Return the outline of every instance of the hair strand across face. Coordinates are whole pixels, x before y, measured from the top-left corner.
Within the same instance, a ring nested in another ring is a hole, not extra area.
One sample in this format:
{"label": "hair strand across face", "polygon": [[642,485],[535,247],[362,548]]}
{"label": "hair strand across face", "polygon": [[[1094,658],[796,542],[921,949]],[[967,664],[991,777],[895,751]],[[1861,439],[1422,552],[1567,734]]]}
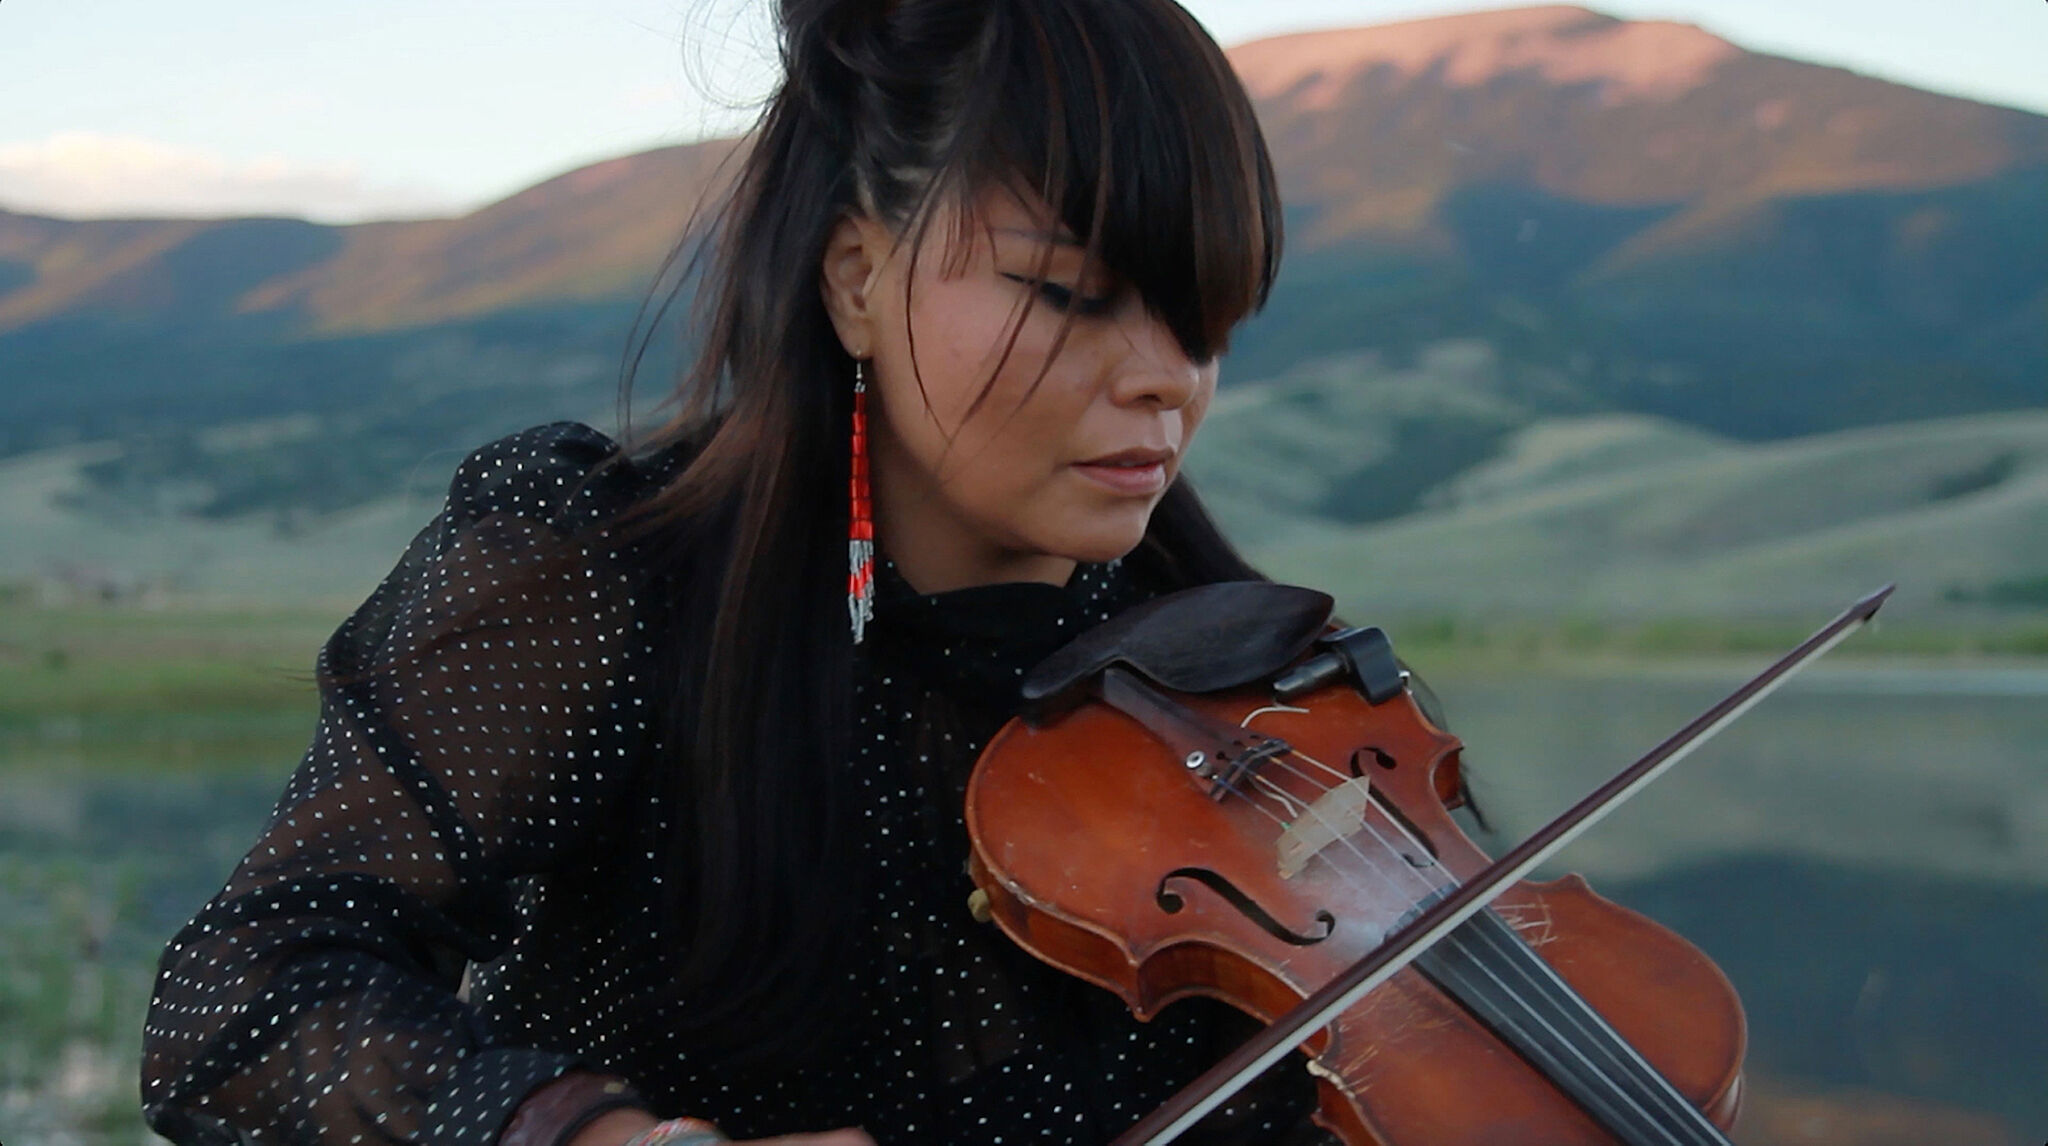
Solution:
{"label": "hair strand across face", "polygon": [[[815,1014],[833,972],[824,959],[858,899],[842,816],[851,665],[845,608],[848,444],[852,367],[823,307],[817,270],[830,230],[845,211],[869,213],[916,247],[944,201],[953,204],[960,242],[974,231],[972,203],[991,186],[1031,188],[1098,265],[1135,292],[1197,363],[1222,354],[1232,327],[1265,304],[1280,259],[1281,219],[1274,175],[1249,101],[1220,49],[1192,17],[1168,0],[781,0],[782,83],[761,118],[709,233],[685,238],[691,254],[675,288],[696,291],[693,359],[673,394],[673,416],[640,450],[681,452],[689,460],[629,524],[652,540],[669,707],[644,844],[667,855],[667,909],[649,950],[679,961],[675,982],[691,1037],[713,1050],[785,1063],[801,1056],[828,1025]],[[1234,554],[1183,481],[1168,490],[1133,561],[1162,587],[1255,574]],[[741,1031],[787,1034],[734,1047]]]}

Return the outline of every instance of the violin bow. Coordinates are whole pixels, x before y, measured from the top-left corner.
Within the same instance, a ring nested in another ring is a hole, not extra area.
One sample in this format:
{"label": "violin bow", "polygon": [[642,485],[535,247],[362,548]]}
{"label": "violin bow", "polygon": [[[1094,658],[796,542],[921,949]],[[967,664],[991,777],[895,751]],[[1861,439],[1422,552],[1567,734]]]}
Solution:
{"label": "violin bow", "polygon": [[1208,1070],[1114,1141],[1113,1146],[1150,1146],[1170,1142],[1351,1005],[1406,966],[1499,895],[1775,690],[1794,674],[1868,623],[1896,586],[1889,584],[1845,609],[1839,616],[1467,881],[1432,902],[1389,935],[1384,943]]}

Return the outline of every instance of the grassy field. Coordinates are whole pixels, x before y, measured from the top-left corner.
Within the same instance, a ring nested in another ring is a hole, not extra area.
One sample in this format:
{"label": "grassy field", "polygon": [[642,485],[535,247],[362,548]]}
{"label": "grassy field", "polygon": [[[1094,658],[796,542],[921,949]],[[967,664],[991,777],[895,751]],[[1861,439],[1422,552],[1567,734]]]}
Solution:
{"label": "grassy field", "polygon": [[[134,1093],[141,1024],[155,961],[165,941],[220,884],[253,836],[303,747],[315,714],[312,656],[341,614],[334,609],[207,611],[129,607],[41,609],[18,597],[0,605],[0,920],[0,1142],[131,1145],[144,1137]],[[1403,653],[1435,679],[1528,679],[1758,663],[1804,636],[1808,628],[1783,622],[1475,620],[1421,615],[1384,621]],[[2048,664],[2048,616],[1983,628],[1895,626],[1861,635],[1835,658],[1874,665]],[[1793,1086],[1770,1118],[1810,1109],[1813,1086]],[[1703,894],[1687,883],[1682,894],[1647,883],[1643,894],[1676,895],[1674,914]],[[1849,1119],[1859,1100],[1838,1103],[1810,1116]],[[1971,1125],[1974,1115],[1930,1114],[1928,1126]],[[1699,885],[1726,888],[1723,876],[1704,876]],[[1467,735],[1485,735],[1486,721],[1471,721]]]}
{"label": "grassy field", "polygon": [[143,1136],[134,1092],[141,1026],[156,957],[171,934],[224,878],[304,744],[316,705],[310,678],[313,652],[337,618],[316,612],[199,613],[118,608],[37,609],[16,600],[0,612],[0,920],[0,1141],[133,1143]]}
{"label": "grassy field", "polygon": [[[1358,388],[1339,377],[1272,384],[1221,407],[1189,463],[1220,521],[1275,578],[1328,589],[1355,616],[1710,618],[1814,621],[1886,583],[1898,583],[1886,620],[1923,631],[2021,629],[2033,641],[2048,600],[2048,410],[1909,423],[1759,443],[1734,442],[1653,418],[1613,415],[1536,421],[1501,435],[1488,458],[1402,505],[1405,475],[1434,464],[1436,442],[1384,440],[1343,427],[1397,423],[1396,411],[1372,419],[1337,402],[1455,401],[1463,393],[1456,385]],[[1373,488],[1396,500],[1387,516],[1344,516]]]}
{"label": "grassy field", "polygon": [[334,610],[229,611],[131,608],[40,608],[18,601],[0,606],[0,728],[65,717],[115,718],[279,709],[312,698],[311,674],[316,651],[342,615]]}

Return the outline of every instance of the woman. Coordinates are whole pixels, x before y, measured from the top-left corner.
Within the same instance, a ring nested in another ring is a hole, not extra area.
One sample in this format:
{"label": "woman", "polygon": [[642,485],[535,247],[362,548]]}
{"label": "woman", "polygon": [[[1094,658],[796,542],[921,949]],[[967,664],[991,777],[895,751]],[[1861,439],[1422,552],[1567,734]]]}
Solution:
{"label": "woman", "polygon": [[[648,444],[627,451],[581,425],[545,426],[483,448],[460,468],[444,510],[322,652],[323,712],[313,745],[249,857],[165,953],[148,1026],[143,1090],[150,1124],[175,1141],[408,1141],[603,1146],[737,1139],[819,1144],[1106,1141],[1236,1042],[1245,1025],[1199,999],[1139,1024],[1109,994],[1046,969],[969,915],[959,794],[978,747],[1014,709],[1017,676],[1076,631],[1150,595],[1196,583],[1252,576],[1176,477],[1212,394],[1229,330],[1264,303],[1280,254],[1280,218],[1271,167],[1245,95],[1213,41],[1172,0],[782,0],[784,78],[722,208],[706,276],[700,358],[680,384],[675,418]],[[1307,1077],[1285,1067],[1212,1117],[1200,1134],[1230,1143],[1309,1141]]]}

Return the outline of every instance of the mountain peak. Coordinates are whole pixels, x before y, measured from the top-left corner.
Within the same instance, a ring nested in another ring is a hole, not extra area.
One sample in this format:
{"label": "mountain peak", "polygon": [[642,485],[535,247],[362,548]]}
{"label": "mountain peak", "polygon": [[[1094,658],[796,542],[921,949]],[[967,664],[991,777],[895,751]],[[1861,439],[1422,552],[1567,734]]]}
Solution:
{"label": "mountain peak", "polygon": [[1290,98],[1301,110],[1327,108],[1359,73],[1389,66],[1407,78],[1431,72],[1450,87],[1478,87],[1510,73],[1533,72],[1554,85],[1598,83],[1605,102],[1670,99],[1699,85],[1724,61],[1741,53],[1739,48],[1695,26],[1667,21],[1626,21],[1576,6],[1550,5],[1436,17],[1368,27],[1303,32],[1250,42],[1231,49],[1228,55],[1253,96],[1262,99]]}

